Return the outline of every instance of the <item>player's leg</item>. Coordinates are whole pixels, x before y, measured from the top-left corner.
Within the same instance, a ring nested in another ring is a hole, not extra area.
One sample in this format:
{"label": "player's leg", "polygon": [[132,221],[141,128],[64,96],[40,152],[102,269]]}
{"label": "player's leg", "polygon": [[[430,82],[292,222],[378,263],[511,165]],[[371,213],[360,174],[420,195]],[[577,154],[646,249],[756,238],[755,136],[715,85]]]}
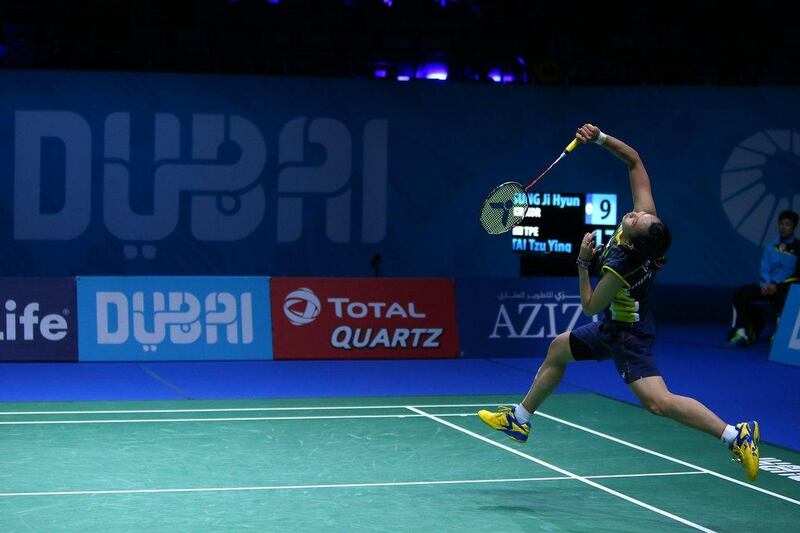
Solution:
{"label": "player's leg", "polygon": [[500,406],[497,411],[480,410],[478,415],[482,421],[494,429],[501,431],[517,442],[523,442],[527,440],[530,429],[530,418],[534,410],[556,389],[564,374],[567,364],[574,360],[570,352],[569,331],[557,336],[551,343],[544,361],[537,372],[532,385],[521,404],[508,406]]}
{"label": "player's leg", "polygon": [[568,364],[576,360],[603,360],[611,357],[613,342],[609,337],[603,322],[593,322],[569,332],[562,333],[551,342],[546,358],[540,367],[527,394],[519,405],[502,406],[496,411],[481,410],[478,414],[482,421],[494,429],[502,431],[515,441],[526,442],[530,429],[530,418],[532,414],[557,387],[562,379]]}
{"label": "player's leg", "polygon": [[692,398],[674,394],[670,392],[661,376],[650,376],[641,378],[628,384],[642,405],[654,414],[670,418],[690,427],[700,430],[720,439],[727,445],[735,460],[740,461],[750,479],[754,481],[758,472],[759,460],[758,443],[760,437],[758,423],[754,421],[738,423],[735,427],[727,424],[703,404]]}
{"label": "player's leg", "polygon": [[566,332],[557,336],[551,343],[546,357],[536,374],[529,390],[521,404],[529,413],[533,413],[557,387],[563,378],[567,365],[575,360],[571,352],[570,343],[570,332]]}
{"label": "player's leg", "polygon": [[661,376],[651,376],[641,378],[628,385],[641,404],[653,414],[670,418],[719,438],[727,425],[719,417],[698,401],[691,398],[674,394],[670,392]]}

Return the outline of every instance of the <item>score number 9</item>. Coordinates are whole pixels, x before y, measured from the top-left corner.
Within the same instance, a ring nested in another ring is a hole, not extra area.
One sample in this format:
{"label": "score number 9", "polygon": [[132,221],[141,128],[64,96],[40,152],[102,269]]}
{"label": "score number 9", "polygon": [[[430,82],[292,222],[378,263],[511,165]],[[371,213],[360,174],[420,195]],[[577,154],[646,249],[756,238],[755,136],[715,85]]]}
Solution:
{"label": "score number 9", "polygon": [[600,194],[592,193],[586,195],[585,212],[585,225],[615,226],[617,222],[617,201],[616,194]]}

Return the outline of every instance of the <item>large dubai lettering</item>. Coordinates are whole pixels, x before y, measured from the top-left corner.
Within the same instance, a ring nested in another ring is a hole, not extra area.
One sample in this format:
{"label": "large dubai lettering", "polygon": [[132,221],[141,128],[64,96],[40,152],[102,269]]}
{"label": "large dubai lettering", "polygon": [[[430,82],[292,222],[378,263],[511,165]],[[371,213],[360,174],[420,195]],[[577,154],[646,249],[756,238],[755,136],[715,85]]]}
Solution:
{"label": "large dubai lettering", "polygon": [[[244,239],[261,225],[267,213],[276,215],[277,242],[291,242],[303,237],[303,203],[308,196],[325,197],[325,234],[334,243],[380,242],[386,234],[386,209],[388,125],[386,120],[371,120],[364,126],[362,146],[354,147],[350,129],[341,121],[329,118],[296,118],[283,125],[278,141],[278,170],[271,172],[267,167],[269,151],[264,136],[254,123],[240,115],[194,114],[187,120],[170,113],[155,113],[152,117],[152,135],[141,136],[142,128],[133,128],[131,112],[112,112],[104,118],[101,143],[93,143],[93,129],[86,117],[71,111],[18,110],[15,114],[14,163],[14,239],[19,240],[73,240],[83,235],[98,212],[107,231],[122,242],[125,258],[154,258],[157,244],[186,224],[193,238],[202,242],[230,242]],[[43,166],[45,142],[59,146],[63,154],[63,199],[56,210],[43,206]],[[353,202],[354,157],[361,158],[361,201]],[[325,154],[321,161],[310,161],[306,147],[317,144]],[[102,186],[102,206],[92,205],[93,184]],[[353,231],[352,222],[355,208],[361,208],[360,231]],[[277,207],[268,206],[267,199],[277,184]],[[102,146],[102,158],[93,153],[93,146]],[[152,160],[142,161],[142,151],[152,155]],[[151,145],[153,149],[141,150],[141,144]],[[140,148],[136,157],[132,146]]]}

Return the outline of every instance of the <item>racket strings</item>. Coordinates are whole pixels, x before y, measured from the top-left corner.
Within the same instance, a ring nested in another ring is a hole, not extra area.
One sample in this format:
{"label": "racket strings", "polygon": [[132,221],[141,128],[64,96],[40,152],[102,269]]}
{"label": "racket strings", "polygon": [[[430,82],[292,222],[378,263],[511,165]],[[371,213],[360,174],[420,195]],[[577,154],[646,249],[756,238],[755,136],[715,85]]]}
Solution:
{"label": "racket strings", "polygon": [[574,139],[557,158],[538,176],[524,188],[519,183],[513,182],[503,183],[492,191],[485,199],[480,214],[480,221],[485,231],[490,234],[498,234],[506,232],[521,222],[525,216],[528,205],[527,192],[563,158],[577,146],[578,140]]}
{"label": "racket strings", "polygon": [[497,234],[505,232],[520,222],[524,216],[527,205],[527,195],[521,185],[510,181],[501,185],[489,194],[485,200],[481,210],[480,219],[482,226],[489,234]]}

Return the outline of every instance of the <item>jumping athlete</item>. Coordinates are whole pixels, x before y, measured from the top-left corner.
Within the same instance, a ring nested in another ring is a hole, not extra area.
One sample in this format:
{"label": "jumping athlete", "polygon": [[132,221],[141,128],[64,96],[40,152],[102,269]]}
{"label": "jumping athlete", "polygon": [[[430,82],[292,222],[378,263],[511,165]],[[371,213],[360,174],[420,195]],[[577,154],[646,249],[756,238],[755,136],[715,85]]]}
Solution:
{"label": "jumping athlete", "polygon": [[[520,404],[500,407],[496,412],[482,410],[477,413],[483,422],[520,443],[527,442],[532,414],[556,388],[562,379],[568,363],[575,361],[613,359],[620,375],[644,407],[654,414],[667,417],[721,439],[728,447],[734,459],[742,464],[749,479],[756,480],[759,464],[759,424],[755,421],[727,424],[697,400],[670,393],[656,365],[652,350],[654,339],[654,324],[650,309],[649,295],[655,274],[663,265],[665,254],[671,243],[669,228],[658,218],[648,175],[638,153],[619,139],[601,132],[596,126],[586,124],[577,130],[576,136],[581,143],[593,142],[600,145],[624,162],[628,168],[634,207],[633,211],[624,215],[614,234],[602,250],[595,250],[593,233],[584,235],[577,261],[582,309],[588,317],[604,312],[603,319],[559,335],[553,340],[526,396]],[[593,290],[590,282],[589,271],[593,258],[597,263],[601,278]]]}

